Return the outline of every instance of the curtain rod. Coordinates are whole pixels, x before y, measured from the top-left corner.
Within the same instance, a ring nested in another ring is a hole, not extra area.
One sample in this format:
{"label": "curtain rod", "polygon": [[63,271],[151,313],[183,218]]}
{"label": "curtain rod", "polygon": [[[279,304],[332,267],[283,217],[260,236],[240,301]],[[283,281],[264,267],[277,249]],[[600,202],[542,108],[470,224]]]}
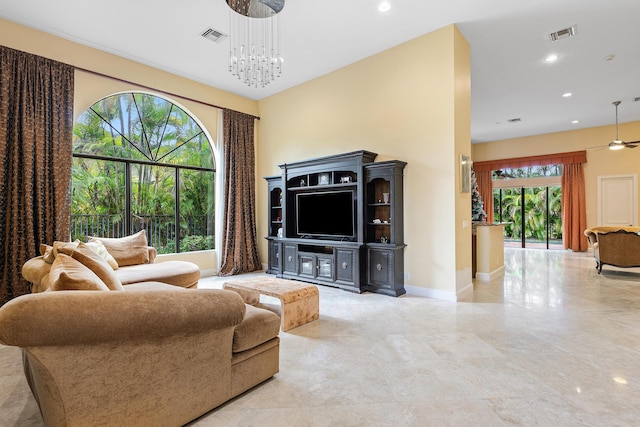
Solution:
{"label": "curtain rod", "polygon": [[[161,90],[145,85],[112,76],[92,70],[87,69],[80,67],[74,66],[75,69],[81,71],[98,76],[106,78],[124,83],[133,85],[174,97],[179,98],[207,106],[219,109],[223,109],[231,110],[228,108],[224,107],[213,104],[199,100],[163,90]],[[260,121],[260,117],[245,113],[241,112],[239,113],[245,114],[254,118]]]}

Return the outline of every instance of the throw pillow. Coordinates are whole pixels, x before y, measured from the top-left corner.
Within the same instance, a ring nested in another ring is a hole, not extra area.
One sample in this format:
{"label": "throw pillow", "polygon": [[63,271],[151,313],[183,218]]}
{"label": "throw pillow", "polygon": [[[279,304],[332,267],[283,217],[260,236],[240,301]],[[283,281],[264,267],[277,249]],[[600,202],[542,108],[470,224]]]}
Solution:
{"label": "throw pillow", "polygon": [[58,249],[64,246],[64,247],[68,246],[74,248],[78,246],[79,240],[73,242],[55,241],[52,246],[44,244],[40,244],[40,252],[43,257],[43,260],[51,265],[53,263],[58,253]]}
{"label": "throw pillow", "polygon": [[54,258],[52,255],[53,247],[49,245],[42,243],[41,242],[39,249],[44,261],[51,264],[52,263]]}
{"label": "throw pillow", "polygon": [[112,268],[114,270],[118,269],[118,264],[111,254],[107,250],[104,245],[100,240],[94,240],[96,241],[87,242],[86,245],[97,254],[107,262]]}
{"label": "throw pillow", "polygon": [[59,253],[53,263],[47,279],[48,288],[54,291],[63,290],[98,290],[109,291],[109,289],[97,275],[78,261],[63,253]]}
{"label": "throw pillow", "polygon": [[62,246],[58,248],[58,253],[67,255],[78,261],[97,275],[110,290],[124,290],[123,286],[113,270],[102,257],[97,254],[84,243],[80,242],[76,248],[69,246]]}
{"label": "throw pillow", "polygon": [[123,238],[104,238],[89,236],[88,241],[90,242],[98,240],[102,242],[107,250],[113,257],[119,266],[125,266],[149,263],[149,253],[145,230],[142,230],[137,233]]}

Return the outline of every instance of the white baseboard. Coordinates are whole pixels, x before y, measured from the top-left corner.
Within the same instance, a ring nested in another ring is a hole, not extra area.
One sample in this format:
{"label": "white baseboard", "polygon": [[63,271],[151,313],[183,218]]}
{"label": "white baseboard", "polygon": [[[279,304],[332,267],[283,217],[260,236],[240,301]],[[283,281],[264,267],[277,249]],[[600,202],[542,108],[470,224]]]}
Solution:
{"label": "white baseboard", "polygon": [[471,283],[458,292],[449,291],[427,288],[405,285],[405,289],[407,294],[446,301],[457,302],[465,298],[473,292],[473,284]]}
{"label": "white baseboard", "polygon": [[476,272],[475,278],[480,281],[489,281],[498,274],[504,271],[504,266],[502,266],[498,268],[489,273]]}

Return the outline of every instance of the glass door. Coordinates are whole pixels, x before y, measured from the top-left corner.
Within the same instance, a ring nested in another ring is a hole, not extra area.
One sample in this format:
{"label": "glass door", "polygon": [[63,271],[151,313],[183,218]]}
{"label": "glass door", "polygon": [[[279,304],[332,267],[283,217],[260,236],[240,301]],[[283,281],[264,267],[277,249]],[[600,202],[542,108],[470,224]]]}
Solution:
{"label": "glass door", "polygon": [[522,188],[506,188],[494,190],[494,219],[498,222],[505,223],[504,232],[504,245],[507,247],[523,247],[522,230]]}
{"label": "glass door", "polygon": [[524,194],[524,248],[548,249],[547,242],[548,233],[547,220],[546,203],[547,187],[531,187],[527,188],[523,188]]}
{"label": "glass door", "polygon": [[535,187],[503,188],[494,190],[494,217],[496,221],[506,223],[505,228],[504,243],[506,247],[512,247],[546,249],[563,249],[562,240],[562,220],[561,199],[562,195],[561,186],[533,186]]}

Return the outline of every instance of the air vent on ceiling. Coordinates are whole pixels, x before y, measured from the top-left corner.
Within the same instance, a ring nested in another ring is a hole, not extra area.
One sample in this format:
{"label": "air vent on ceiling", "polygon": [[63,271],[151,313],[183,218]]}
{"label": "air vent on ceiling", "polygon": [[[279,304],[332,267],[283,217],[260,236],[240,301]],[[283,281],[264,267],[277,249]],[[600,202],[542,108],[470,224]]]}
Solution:
{"label": "air vent on ceiling", "polygon": [[209,27],[203,32],[202,32],[201,36],[205,38],[214,42],[219,43],[225,39],[228,35],[225,34],[218,30]]}
{"label": "air vent on ceiling", "polygon": [[514,123],[522,121],[521,120],[521,118],[514,118],[506,120],[510,123]]}
{"label": "air vent on ceiling", "polygon": [[574,26],[559,30],[555,32],[549,34],[550,40],[553,42],[557,41],[561,39],[572,37],[576,35],[577,31],[577,27],[575,24]]}
{"label": "air vent on ceiling", "polygon": [[633,101],[634,102],[640,102],[640,97],[635,97]]}

